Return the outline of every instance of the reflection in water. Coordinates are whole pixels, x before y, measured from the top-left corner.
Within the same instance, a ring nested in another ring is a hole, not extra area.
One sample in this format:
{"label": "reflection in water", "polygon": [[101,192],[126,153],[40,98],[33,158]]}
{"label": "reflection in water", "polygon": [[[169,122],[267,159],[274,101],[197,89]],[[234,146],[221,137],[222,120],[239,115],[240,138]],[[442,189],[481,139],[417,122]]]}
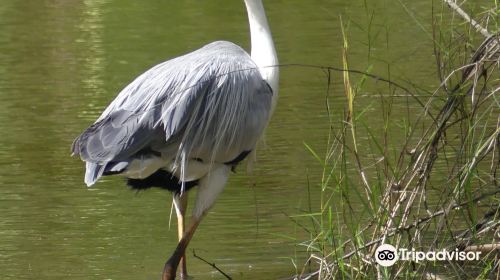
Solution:
{"label": "reflection in water", "polygon": [[83,67],[82,80],[84,92],[84,99],[87,100],[86,109],[80,111],[79,117],[90,120],[101,110],[102,105],[96,106],[95,102],[99,100],[99,97],[105,94],[103,77],[105,54],[102,41],[103,31],[103,13],[102,9],[107,1],[84,0],[83,3],[83,12],[82,21],[78,26],[80,37],[75,41],[81,45],[85,51],[85,59],[83,62]]}

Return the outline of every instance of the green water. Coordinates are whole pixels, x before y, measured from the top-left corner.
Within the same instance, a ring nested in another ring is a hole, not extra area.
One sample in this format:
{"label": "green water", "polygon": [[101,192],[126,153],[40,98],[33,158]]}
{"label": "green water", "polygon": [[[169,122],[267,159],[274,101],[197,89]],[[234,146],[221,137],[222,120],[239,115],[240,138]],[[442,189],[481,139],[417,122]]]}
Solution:
{"label": "green water", "polygon": [[[249,44],[248,24],[242,1],[230,0],[122,1],[2,0],[0,11],[0,279],[158,279],[164,263],[176,245],[175,218],[169,229],[170,193],[154,190],[138,193],[128,190],[120,177],[105,178],[93,188],[87,189],[83,182],[84,167],[82,161],[70,157],[69,148],[74,138],[93,121],[121,89],[136,76],[155,64],[219,39],[230,40],[246,48]],[[319,182],[320,167],[303,146],[305,142],[321,153],[326,149],[328,120],[325,107],[326,77],[324,71],[295,67],[282,67],[279,103],[252,173],[246,175],[244,165],[233,176],[217,203],[198,230],[189,249],[218,266],[236,279],[277,279],[295,274],[292,257],[302,261],[304,248],[296,247],[297,241],[308,236],[285,216],[298,213],[306,206],[308,181],[313,187]],[[265,5],[281,63],[302,63],[341,66],[342,37],[340,31],[340,16],[349,24],[351,67],[364,70],[371,64],[375,72],[387,76],[389,63],[391,77],[419,82],[434,80],[431,38],[429,34],[430,6],[424,1],[377,1],[365,7],[365,1],[285,0],[267,0]],[[329,98],[330,105],[337,120],[345,108],[341,76],[335,73]],[[192,257],[188,251],[189,272],[197,279],[224,279],[212,267]],[[377,84],[361,94],[360,107],[376,102]],[[402,98],[394,106],[406,106],[408,99]],[[396,132],[393,139],[404,137]],[[425,25],[420,27],[412,17]],[[369,125],[378,126],[379,119]]]}

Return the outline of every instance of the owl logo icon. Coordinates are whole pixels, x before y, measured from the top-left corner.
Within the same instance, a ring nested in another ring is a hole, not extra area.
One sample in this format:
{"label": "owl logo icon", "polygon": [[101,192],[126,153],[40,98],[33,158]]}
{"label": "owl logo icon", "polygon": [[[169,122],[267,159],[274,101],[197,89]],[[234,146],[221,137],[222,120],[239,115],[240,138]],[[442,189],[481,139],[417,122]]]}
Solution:
{"label": "owl logo icon", "polygon": [[389,244],[383,244],[378,247],[375,252],[374,256],[377,263],[382,266],[386,267],[394,265],[394,263],[398,260],[398,256],[397,251],[395,247]]}

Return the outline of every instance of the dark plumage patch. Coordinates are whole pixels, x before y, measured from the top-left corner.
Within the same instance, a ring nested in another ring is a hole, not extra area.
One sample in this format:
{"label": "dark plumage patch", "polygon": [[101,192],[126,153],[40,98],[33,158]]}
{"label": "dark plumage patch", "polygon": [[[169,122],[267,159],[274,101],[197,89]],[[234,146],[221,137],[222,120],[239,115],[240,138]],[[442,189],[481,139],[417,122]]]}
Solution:
{"label": "dark plumage patch", "polygon": [[265,83],[269,89],[272,95],[274,95],[273,89],[272,88],[269,83],[265,82]]}
{"label": "dark plumage patch", "polygon": [[[156,187],[170,191],[178,195],[181,192],[182,184],[176,176],[169,172],[164,170],[160,169],[148,177],[143,179],[137,179],[127,178],[127,183],[132,189],[139,190],[143,190],[151,188]],[[193,181],[184,182],[186,192],[192,188],[198,184],[198,180]]]}
{"label": "dark plumage patch", "polygon": [[247,151],[244,151],[241,153],[234,159],[228,162],[225,162],[224,164],[235,167],[237,165],[242,161],[250,154],[251,150]]}

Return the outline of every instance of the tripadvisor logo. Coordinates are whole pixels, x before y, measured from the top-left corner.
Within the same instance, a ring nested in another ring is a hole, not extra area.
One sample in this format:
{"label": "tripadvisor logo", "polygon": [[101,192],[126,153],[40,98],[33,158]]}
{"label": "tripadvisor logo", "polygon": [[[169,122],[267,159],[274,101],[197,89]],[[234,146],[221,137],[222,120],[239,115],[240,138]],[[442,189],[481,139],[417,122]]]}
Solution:
{"label": "tripadvisor logo", "polygon": [[376,262],[382,266],[386,267],[394,265],[394,264],[398,259],[398,255],[395,247],[391,245],[387,244],[382,244],[384,245],[379,246],[376,251],[375,254],[375,258]]}
{"label": "tripadvisor logo", "polygon": [[445,249],[437,251],[431,251],[425,252],[421,251],[417,251],[413,249],[409,250],[404,248],[397,249],[393,246],[389,244],[383,244],[377,248],[374,256],[377,263],[382,266],[386,267],[394,265],[395,262],[399,260],[408,261],[414,261],[418,263],[422,261],[443,261],[447,260],[460,261],[476,261],[480,259],[481,252],[475,252],[471,251],[467,252],[456,249],[452,251],[449,251]]}

